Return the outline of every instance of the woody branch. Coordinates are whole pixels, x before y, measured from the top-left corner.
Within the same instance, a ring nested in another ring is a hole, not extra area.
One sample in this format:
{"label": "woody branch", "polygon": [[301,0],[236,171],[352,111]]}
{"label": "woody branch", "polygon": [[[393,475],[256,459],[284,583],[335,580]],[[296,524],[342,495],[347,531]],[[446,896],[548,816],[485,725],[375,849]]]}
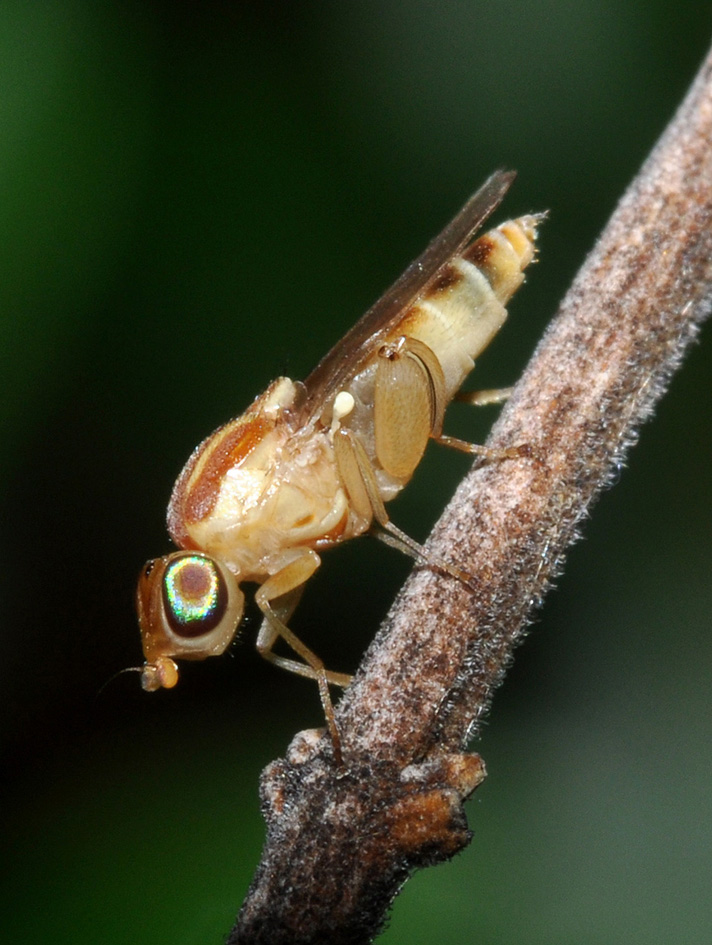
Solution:
{"label": "woody branch", "polygon": [[415,867],[447,857],[470,839],[460,802],[485,775],[478,757],[460,753],[478,727],[516,647],[592,504],[635,441],[640,424],[648,418],[712,304],[712,58],[710,54],[679,111],[626,194],[572,286],[487,442],[497,449],[528,443],[528,458],[477,466],[463,482],[427,546],[439,558],[449,558],[452,547],[472,574],[475,592],[427,569],[417,569],[406,584],[336,713],[349,769],[344,777],[334,769],[328,743],[297,737],[286,760],[274,762],[263,774],[262,787],[268,834],[262,860],[229,943],[370,942],[400,884]]}

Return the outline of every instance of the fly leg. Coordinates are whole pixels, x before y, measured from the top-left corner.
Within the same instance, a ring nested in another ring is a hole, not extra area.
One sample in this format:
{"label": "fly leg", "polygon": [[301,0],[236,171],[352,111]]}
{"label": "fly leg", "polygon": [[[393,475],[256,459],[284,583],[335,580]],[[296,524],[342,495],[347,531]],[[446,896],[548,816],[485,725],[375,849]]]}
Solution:
{"label": "fly leg", "polygon": [[[496,460],[522,455],[520,446],[509,450],[495,450],[443,435],[442,428],[447,398],[446,382],[440,362],[430,347],[418,339],[404,336],[381,347],[375,379],[374,410],[375,449],[377,460],[386,472],[405,483],[414,472],[431,438],[448,446]],[[338,467],[354,511],[368,521],[375,520],[382,530],[376,534],[385,542],[456,577],[468,586],[472,586],[466,572],[441,559],[436,558],[390,522],[382,500],[373,466],[362,444],[352,430],[340,426],[335,432],[333,442]],[[491,403],[506,399],[511,390],[493,391],[476,394],[474,402]]]}
{"label": "fly leg", "polygon": [[[332,739],[335,761],[339,767],[343,767],[340,736],[335,722],[333,706],[328,688],[329,684],[346,687],[352,679],[348,675],[327,671],[322,660],[307,647],[289,628],[286,623],[297,605],[305,583],[319,567],[320,559],[314,551],[306,549],[300,555],[264,582],[255,595],[255,599],[265,618],[257,639],[257,651],[267,660],[284,669],[317,681],[328,728]],[[283,657],[272,652],[272,648],[280,636],[304,662]]]}
{"label": "fly leg", "polygon": [[509,399],[513,391],[513,387],[506,388],[488,389],[474,391],[458,391],[455,395],[454,400],[476,406],[480,406],[494,404],[502,403]]}
{"label": "fly leg", "polygon": [[342,427],[335,432],[333,443],[338,470],[354,512],[367,521],[375,520],[380,529],[374,529],[375,536],[385,543],[412,557],[449,574],[471,587],[470,578],[466,572],[440,557],[433,555],[391,522],[380,494],[373,467],[361,443],[353,432]]}
{"label": "fly leg", "polygon": [[[447,397],[445,381],[441,365],[432,349],[417,339],[403,336],[395,342],[384,345],[379,352],[381,358],[376,375],[374,407],[375,440],[377,457],[384,469],[397,478],[408,480],[420,461],[430,438],[444,445],[491,460],[515,458],[527,452],[522,446],[500,451],[443,434],[442,429]],[[510,396],[512,388],[481,391],[456,395],[458,399],[477,405],[503,402]]]}
{"label": "fly leg", "polygon": [[[505,449],[494,449],[457,438],[441,434],[432,436],[439,443],[469,454],[478,455],[489,461],[500,461],[506,459],[514,459],[532,455],[529,445],[523,444]],[[476,406],[481,406],[502,403],[509,399],[514,388],[487,389],[478,391],[460,391],[455,394],[454,400]]]}
{"label": "fly leg", "polygon": [[376,456],[383,469],[397,479],[408,481],[423,456],[429,437],[440,437],[447,400],[447,394],[443,370],[435,353],[423,342],[403,335],[396,342],[383,345],[380,350],[374,390],[374,427]]}

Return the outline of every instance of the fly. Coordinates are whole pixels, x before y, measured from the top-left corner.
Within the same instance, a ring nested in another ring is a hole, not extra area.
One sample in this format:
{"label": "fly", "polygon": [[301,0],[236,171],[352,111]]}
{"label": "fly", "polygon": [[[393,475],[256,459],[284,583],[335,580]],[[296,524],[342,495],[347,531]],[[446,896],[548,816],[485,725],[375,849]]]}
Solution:
{"label": "fly", "polygon": [[[255,646],[263,657],[286,670],[316,680],[338,762],[342,755],[328,686],[347,687],[350,676],[332,671],[290,630],[288,622],[325,549],[370,531],[411,555],[442,567],[466,581],[466,574],[433,558],[390,522],[385,506],[409,481],[431,439],[467,452],[488,455],[487,449],[442,434],[444,411],[507,316],[505,305],[524,280],[523,271],[534,259],[537,228],[544,215],[528,215],[503,223],[471,242],[476,232],[501,201],[514,179],[514,172],[494,173],[423,253],[329,353],[302,384],[281,376],[243,414],[216,430],[196,448],[175,484],[168,510],[168,530],[180,550],[147,563],[138,581],[137,605],[145,662],[141,669],[143,689],[172,688],[179,678],[176,658],[197,660],[221,654],[234,638],[244,613],[243,581],[259,584],[255,598],[264,618]],[[460,396],[476,404],[505,400],[507,390]],[[280,637],[293,653],[292,659],[272,652]]]}

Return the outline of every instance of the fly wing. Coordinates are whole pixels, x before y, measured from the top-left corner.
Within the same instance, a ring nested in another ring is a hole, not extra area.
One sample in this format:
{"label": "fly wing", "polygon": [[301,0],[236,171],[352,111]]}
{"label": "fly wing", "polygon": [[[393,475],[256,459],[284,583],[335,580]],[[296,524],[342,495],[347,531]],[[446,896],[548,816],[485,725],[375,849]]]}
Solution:
{"label": "fly wing", "polygon": [[306,393],[302,415],[305,421],[322,412],[324,405],[332,399],[358,371],[402,312],[411,307],[435,279],[440,269],[459,253],[502,200],[516,176],[516,172],[497,170],[467,202],[455,217],[396,281],[331,350],[320,362],[305,381]]}

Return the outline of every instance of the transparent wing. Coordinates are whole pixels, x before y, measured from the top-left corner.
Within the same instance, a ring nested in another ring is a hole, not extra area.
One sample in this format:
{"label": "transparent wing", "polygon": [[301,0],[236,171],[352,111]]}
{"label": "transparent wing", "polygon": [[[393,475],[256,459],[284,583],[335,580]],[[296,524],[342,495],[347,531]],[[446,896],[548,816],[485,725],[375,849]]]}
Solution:
{"label": "transparent wing", "polygon": [[516,176],[516,172],[497,170],[467,202],[455,217],[396,281],[331,350],[321,361],[305,381],[306,393],[302,415],[305,420],[322,412],[324,405],[334,397],[358,371],[380,340],[402,313],[413,305],[435,279],[440,269],[460,252],[502,200]]}

